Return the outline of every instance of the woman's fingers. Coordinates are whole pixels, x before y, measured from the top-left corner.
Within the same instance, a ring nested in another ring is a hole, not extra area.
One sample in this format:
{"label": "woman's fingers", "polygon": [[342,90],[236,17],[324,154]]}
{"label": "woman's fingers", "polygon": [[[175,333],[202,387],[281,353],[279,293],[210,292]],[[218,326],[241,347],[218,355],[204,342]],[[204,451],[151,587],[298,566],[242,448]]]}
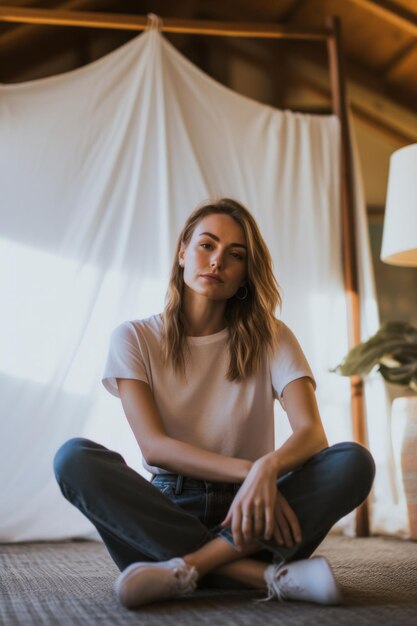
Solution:
{"label": "woman's fingers", "polygon": [[242,514],[242,526],[243,536],[246,542],[250,542],[252,541],[253,525],[253,515],[249,512],[245,512],[245,510]]}
{"label": "woman's fingers", "polygon": [[273,534],[273,536],[275,540],[279,545],[283,545],[284,543],[284,539],[277,521],[275,523]]}
{"label": "woman's fingers", "polygon": [[232,513],[230,508],[229,511],[226,516],[224,520],[221,522],[220,526],[223,527],[229,525],[232,519]]}
{"label": "woman's fingers", "polygon": [[265,512],[265,524],[264,539],[269,541],[272,537],[274,533],[275,522],[274,511],[272,507],[268,507]]}
{"label": "woman's fingers", "polygon": [[[246,543],[250,543],[263,534],[265,526],[265,518],[270,519],[269,528],[269,537],[273,534],[274,523],[273,508],[266,508],[265,512],[258,508],[253,511],[241,511],[236,507],[233,517],[232,528],[235,543],[238,541],[243,541]],[[239,531],[239,519],[241,520],[240,524],[241,534]],[[239,510],[239,516],[235,515]]]}
{"label": "woman's fingers", "polygon": [[250,542],[264,535],[264,539],[270,539],[273,534],[275,524],[274,513],[274,505],[273,503],[268,506],[265,503],[264,508],[258,505],[255,509],[251,510],[243,511],[242,516],[242,523],[243,533],[246,541]]}
{"label": "woman's fingers", "polygon": [[243,545],[242,526],[242,514],[240,508],[236,507],[233,513],[231,528],[234,542],[238,550],[241,550]]}
{"label": "woman's fingers", "polygon": [[268,509],[267,507],[265,511],[261,510],[263,509],[257,508],[254,512],[254,533],[253,538],[256,538],[263,534],[262,533],[264,529],[265,521],[265,514]]}
{"label": "woman's fingers", "polygon": [[302,538],[301,529],[297,516],[283,495],[277,490],[275,504],[261,508],[257,502],[256,508],[242,510],[240,505],[234,506],[230,508],[226,517],[221,526],[223,527],[230,524],[234,542],[237,549],[241,550],[245,544],[251,543],[263,535],[265,540],[275,539],[278,544],[288,547],[293,547],[294,543],[300,543]]}
{"label": "woman's fingers", "polygon": [[301,528],[297,517],[291,506],[290,506],[285,498],[280,494],[277,499],[280,510],[287,521],[291,531],[293,539],[297,543],[301,542],[302,537]]}
{"label": "woman's fingers", "polygon": [[290,527],[287,520],[282,512],[281,508],[277,503],[276,507],[276,511],[275,516],[277,525],[283,538],[283,541],[287,547],[293,547],[293,541],[291,535]]}

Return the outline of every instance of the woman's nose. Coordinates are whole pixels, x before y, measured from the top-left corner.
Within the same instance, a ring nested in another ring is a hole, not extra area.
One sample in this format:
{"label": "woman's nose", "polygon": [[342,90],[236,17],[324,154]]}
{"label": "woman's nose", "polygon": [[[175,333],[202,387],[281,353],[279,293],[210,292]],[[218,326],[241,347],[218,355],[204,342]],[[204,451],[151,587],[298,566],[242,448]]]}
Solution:
{"label": "woman's nose", "polygon": [[211,258],[211,267],[215,268],[216,267],[220,268],[222,263],[221,256],[220,254],[219,254]]}

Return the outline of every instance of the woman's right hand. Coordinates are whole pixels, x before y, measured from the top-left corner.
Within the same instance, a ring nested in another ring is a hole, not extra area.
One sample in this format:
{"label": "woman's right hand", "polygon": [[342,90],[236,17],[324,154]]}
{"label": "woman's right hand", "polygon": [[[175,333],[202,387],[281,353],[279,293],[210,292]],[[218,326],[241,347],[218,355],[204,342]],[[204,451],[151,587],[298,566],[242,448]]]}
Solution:
{"label": "woman's right hand", "polygon": [[266,540],[275,539],[278,544],[290,547],[296,542],[301,541],[301,531],[297,517],[285,498],[276,487],[276,473],[267,455],[254,463],[244,482],[235,496],[227,514],[221,524],[222,528],[230,524],[234,542],[239,551],[245,544],[249,544],[261,537]]}

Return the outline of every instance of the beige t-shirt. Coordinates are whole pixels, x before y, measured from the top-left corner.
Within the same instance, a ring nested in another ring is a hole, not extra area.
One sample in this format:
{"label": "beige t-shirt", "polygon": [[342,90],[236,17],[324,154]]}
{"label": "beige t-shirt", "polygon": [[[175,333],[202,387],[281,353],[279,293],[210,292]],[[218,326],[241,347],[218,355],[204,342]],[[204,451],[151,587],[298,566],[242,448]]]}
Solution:
{"label": "beige t-shirt", "polygon": [[[258,374],[240,382],[229,382],[226,377],[229,361],[227,344],[228,328],[212,335],[187,338],[190,349],[190,358],[186,365],[186,381],[175,374],[171,367],[162,366],[160,355],[160,341],[163,317],[159,314],[142,320],[127,321],[114,328],[102,380],[106,390],[120,398],[116,378],[136,379],[149,384],[167,434],[171,437],[220,454],[253,461],[274,450],[274,399],[280,399],[285,385],[299,377],[309,376],[316,388],[314,377],[304,354],[294,334],[282,321],[279,347],[272,359],[266,356]],[[148,465],[143,458],[143,467],[153,474],[169,473],[164,469]]]}

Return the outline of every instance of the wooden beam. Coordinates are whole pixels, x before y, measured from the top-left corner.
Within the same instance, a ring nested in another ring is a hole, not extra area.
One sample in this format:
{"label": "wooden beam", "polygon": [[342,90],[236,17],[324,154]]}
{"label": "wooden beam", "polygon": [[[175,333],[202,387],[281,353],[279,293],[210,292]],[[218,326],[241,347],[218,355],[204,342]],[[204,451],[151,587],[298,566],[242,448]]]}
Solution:
{"label": "wooden beam", "polygon": [[385,78],[389,80],[392,79],[392,75],[394,74],[397,67],[406,57],[413,53],[417,45],[417,40],[415,41],[413,40],[403,48],[396,54],[386,63],[382,69],[382,74],[383,72]]}
{"label": "wooden beam", "polygon": [[[195,20],[164,18],[161,22],[160,28],[161,32],[200,34],[215,36],[245,37],[299,40],[325,41],[330,34],[327,29],[307,29],[302,31],[292,26],[278,25],[267,23],[242,23],[200,20]],[[57,25],[142,31],[149,27],[149,19],[144,16],[67,11],[40,9],[18,9],[14,7],[0,7],[0,21],[50,25]]]}
{"label": "wooden beam", "polygon": [[[334,33],[328,42],[329,66],[333,108],[335,114],[339,117],[341,130],[341,198],[342,216],[343,266],[347,304],[349,347],[359,344],[361,340],[360,327],[360,309],[358,275],[356,248],[356,231],[354,207],[355,202],[352,153],[344,71],[340,23],[339,18],[333,17],[327,21]],[[366,432],[363,387],[363,381],[358,375],[350,378],[351,384],[351,404],[353,435],[356,442],[366,446]],[[367,500],[356,511],[356,534],[360,537],[369,536],[369,514]]]}
{"label": "wooden beam", "polygon": [[281,18],[284,23],[289,22],[293,20],[300,9],[303,5],[305,1],[306,0],[294,0],[293,4],[292,5],[285,13]]}
{"label": "wooden beam", "polygon": [[[26,43],[28,37],[37,30],[36,25],[27,24],[18,26],[0,34],[0,42],[2,47],[7,46],[12,46],[21,41],[25,41]],[[98,9],[97,5],[110,5],[109,1],[105,2],[102,0],[98,2],[94,0],[69,0],[60,5],[60,10],[63,9],[66,11],[70,10],[88,8],[93,5]]]}
{"label": "wooden beam", "polygon": [[349,2],[358,6],[375,15],[415,37],[417,36],[417,23],[399,13],[397,5],[395,7],[395,11],[393,5],[386,2],[376,2],[373,0],[349,0]]}

